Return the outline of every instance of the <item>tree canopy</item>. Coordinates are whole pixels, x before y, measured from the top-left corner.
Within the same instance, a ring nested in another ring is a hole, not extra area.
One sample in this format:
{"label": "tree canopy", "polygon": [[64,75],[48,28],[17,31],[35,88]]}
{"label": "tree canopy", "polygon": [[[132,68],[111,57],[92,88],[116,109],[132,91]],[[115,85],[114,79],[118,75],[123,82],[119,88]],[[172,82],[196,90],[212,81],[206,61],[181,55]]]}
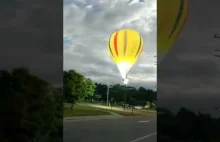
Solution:
{"label": "tree canopy", "polygon": [[211,118],[211,116],[207,114],[201,114],[203,113],[196,114],[188,109],[184,108],[181,108],[176,115],[172,114],[169,110],[163,109],[157,109],[163,111],[164,113],[160,114],[159,113],[157,117],[158,135],[158,140],[163,141],[167,141],[176,140],[176,141],[180,140],[189,141],[189,140],[194,141],[208,142],[208,141],[212,142],[219,141],[220,139],[219,131],[220,125],[220,118]]}
{"label": "tree canopy", "polygon": [[77,101],[84,100],[86,98],[93,96],[95,89],[95,84],[91,79],[87,78],[86,78],[82,75],[73,70],[68,70],[70,71],[64,71],[63,77],[64,87],[64,94],[66,102],[71,103],[73,108],[73,104],[77,102]]}
{"label": "tree canopy", "polygon": [[[64,71],[64,94],[66,102],[72,103],[73,104],[77,102],[77,101],[81,101],[86,99],[89,100],[93,99],[97,101],[106,101],[107,99],[107,91],[108,87],[107,84],[98,83],[89,78],[87,78],[73,70],[68,70],[70,71]],[[118,103],[125,102],[129,104],[140,105],[146,105],[146,101],[147,102],[153,103],[156,99],[157,92],[150,89],[146,89],[143,87],[137,88],[130,86],[126,86],[118,84],[114,84],[114,85],[109,86],[109,101],[110,101]]]}
{"label": "tree canopy", "polygon": [[62,140],[62,97],[62,89],[53,88],[49,83],[30,73],[28,69],[22,68],[17,68],[10,72],[6,71],[0,71],[0,87],[1,95],[2,99],[0,100],[1,108],[1,118],[3,121],[1,128],[3,128],[5,137],[4,136],[5,141],[9,142],[13,141],[21,141],[25,142],[32,141],[43,141],[47,142],[56,140],[51,137],[54,136],[58,138],[56,139]]}
{"label": "tree canopy", "polygon": [[[156,101],[156,98],[157,92],[150,89],[146,89],[143,87],[139,87],[141,88],[137,89],[134,87],[130,86],[126,86],[118,84],[114,84],[116,85],[111,85],[109,89],[109,98],[113,98],[114,102],[124,102],[124,100],[128,103],[133,103],[137,105],[145,105],[148,100],[151,104],[152,103]],[[95,95],[99,95],[101,96],[101,100],[105,100],[104,101],[107,99],[107,95],[106,90],[107,90],[107,86],[106,84],[96,83],[96,86]]]}

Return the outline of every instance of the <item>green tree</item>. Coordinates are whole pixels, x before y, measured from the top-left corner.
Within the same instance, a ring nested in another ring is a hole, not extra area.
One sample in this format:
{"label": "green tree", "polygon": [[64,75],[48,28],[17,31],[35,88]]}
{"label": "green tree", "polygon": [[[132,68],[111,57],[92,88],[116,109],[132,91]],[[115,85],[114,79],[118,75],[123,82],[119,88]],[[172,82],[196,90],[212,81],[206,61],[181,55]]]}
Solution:
{"label": "green tree", "polygon": [[146,104],[147,106],[151,106],[151,102],[149,101],[147,101]]}
{"label": "green tree", "polygon": [[[106,100],[107,98],[107,85],[99,83],[95,83],[96,86],[94,94],[99,95],[101,95],[102,100]],[[111,89],[110,90],[111,92]]]}
{"label": "green tree", "polygon": [[85,79],[86,87],[85,97],[88,98],[90,98],[91,100],[91,98],[94,94],[96,86],[94,80],[93,82],[90,78],[86,78],[88,79]]}
{"label": "green tree", "polygon": [[[146,105],[146,101],[148,101],[151,103],[157,100],[156,99],[157,92],[154,91],[150,89],[145,89],[144,87],[140,87],[139,89],[134,88],[136,87],[128,86],[121,85],[119,84],[114,84],[116,85],[112,85],[109,90],[109,98],[113,97],[114,98],[114,102],[116,102],[120,103],[125,101],[131,105]],[[105,101],[106,101],[107,97],[106,93],[107,91],[107,86],[106,84],[96,83],[96,85],[95,94],[100,95],[102,96],[102,100]]]}
{"label": "green tree", "polygon": [[54,124],[56,129],[50,134],[54,137],[58,137],[57,136],[61,138],[62,138],[63,134],[63,99],[64,101],[63,96],[63,88],[59,87],[60,88],[53,88],[53,93],[55,100],[56,104],[55,102],[55,118],[56,116],[55,122]]}
{"label": "green tree", "polygon": [[67,101],[68,102],[72,104],[71,107],[71,111],[73,108],[73,106],[76,102],[81,100],[85,98],[86,89],[86,87],[87,89],[86,84],[84,76],[78,73],[73,70],[68,70],[70,71],[64,71],[64,94],[65,98]]}
{"label": "green tree", "polygon": [[55,124],[57,119],[56,115],[56,105],[57,103],[52,90],[52,86],[47,82],[30,73],[27,69],[23,68],[16,68],[12,72],[2,71],[0,73],[0,89],[2,98],[0,101],[1,106],[0,108],[2,113],[1,116],[3,120],[4,124],[0,127],[4,129],[5,141],[9,142],[12,141],[21,141],[25,142],[30,141],[53,141],[50,137],[52,133],[56,133],[58,129]]}

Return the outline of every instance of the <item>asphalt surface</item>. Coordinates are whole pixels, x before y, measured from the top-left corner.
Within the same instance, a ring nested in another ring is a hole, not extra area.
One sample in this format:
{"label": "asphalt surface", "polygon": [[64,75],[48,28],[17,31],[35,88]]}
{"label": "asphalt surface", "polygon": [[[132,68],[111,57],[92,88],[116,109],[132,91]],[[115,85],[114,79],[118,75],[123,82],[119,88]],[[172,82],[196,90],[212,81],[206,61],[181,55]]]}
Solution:
{"label": "asphalt surface", "polygon": [[78,122],[70,121],[64,121],[64,142],[155,142],[157,141],[156,136],[157,138],[156,131],[156,116],[155,114],[151,114],[148,116],[139,116],[127,117],[110,119],[100,120],[96,120],[76,121]]}

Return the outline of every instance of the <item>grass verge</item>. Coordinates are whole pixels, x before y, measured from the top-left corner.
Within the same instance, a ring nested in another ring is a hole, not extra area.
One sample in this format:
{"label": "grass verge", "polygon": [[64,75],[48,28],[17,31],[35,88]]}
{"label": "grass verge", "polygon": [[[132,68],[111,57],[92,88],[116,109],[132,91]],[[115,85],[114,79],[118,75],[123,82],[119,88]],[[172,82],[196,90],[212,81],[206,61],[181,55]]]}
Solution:
{"label": "grass verge", "polygon": [[69,104],[65,103],[63,109],[63,116],[66,117],[82,116],[91,116],[106,115],[110,115],[110,113],[105,111],[102,109],[97,108],[89,106],[87,106],[75,104],[72,111],[70,108],[71,104]]}
{"label": "grass verge", "polygon": [[95,107],[106,110],[120,114],[124,116],[134,116],[145,115],[151,113],[156,113],[156,110],[150,109],[139,109],[141,110],[134,109],[132,114],[132,110],[131,109],[127,109],[125,110],[121,107],[117,106],[107,107],[106,105],[94,104],[88,104],[90,105],[94,105],[94,107]]}
{"label": "grass verge", "polygon": [[148,109],[143,109],[139,110],[135,110],[138,112],[149,113],[156,113],[157,111],[156,110]]}
{"label": "grass verge", "polygon": [[125,111],[111,110],[109,110],[115,113],[117,113],[123,116],[138,116],[141,115],[134,112],[133,113],[131,112]]}

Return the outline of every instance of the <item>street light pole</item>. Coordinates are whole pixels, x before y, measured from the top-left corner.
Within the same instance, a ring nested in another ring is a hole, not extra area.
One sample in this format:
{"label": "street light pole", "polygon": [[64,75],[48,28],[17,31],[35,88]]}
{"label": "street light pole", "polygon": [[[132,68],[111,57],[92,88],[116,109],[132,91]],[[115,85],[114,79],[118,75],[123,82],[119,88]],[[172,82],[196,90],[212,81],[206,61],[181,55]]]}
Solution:
{"label": "street light pole", "polygon": [[127,97],[126,86],[128,85],[124,84],[125,86],[124,99],[124,111],[126,107],[126,101]]}
{"label": "street light pole", "polygon": [[109,82],[107,85],[107,106],[109,106]]}
{"label": "street light pole", "polygon": [[128,81],[127,74],[126,75],[126,76],[123,80],[125,88],[124,97],[124,111],[125,109],[126,102],[127,96],[127,90],[126,92],[127,87],[126,89]]}

